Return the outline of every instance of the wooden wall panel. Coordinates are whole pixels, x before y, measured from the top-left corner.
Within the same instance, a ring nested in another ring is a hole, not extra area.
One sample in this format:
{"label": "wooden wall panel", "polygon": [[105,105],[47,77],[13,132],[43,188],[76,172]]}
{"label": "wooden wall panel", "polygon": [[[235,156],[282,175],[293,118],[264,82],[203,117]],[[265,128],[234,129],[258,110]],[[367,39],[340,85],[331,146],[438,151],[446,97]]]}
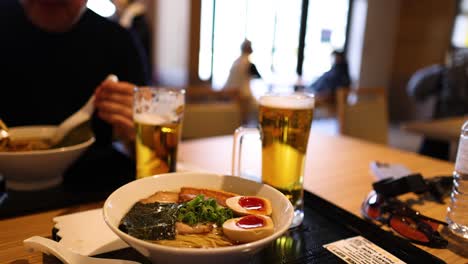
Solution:
{"label": "wooden wall panel", "polygon": [[389,96],[390,116],[392,120],[405,120],[415,118],[410,114],[414,112],[414,105],[408,97],[406,93],[406,84],[414,72],[423,67],[438,63],[443,63],[445,54],[449,47],[456,7],[456,0],[402,0],[400,4],[400,13],[397,26],[394,57],[391,83],[389,91]]}

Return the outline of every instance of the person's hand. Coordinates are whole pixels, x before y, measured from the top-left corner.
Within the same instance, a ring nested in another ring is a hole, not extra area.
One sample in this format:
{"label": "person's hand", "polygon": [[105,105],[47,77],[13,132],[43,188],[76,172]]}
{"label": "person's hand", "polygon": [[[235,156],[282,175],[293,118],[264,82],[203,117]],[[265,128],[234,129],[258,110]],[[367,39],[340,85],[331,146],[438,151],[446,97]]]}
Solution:
{"label": "person's hand", "polygon": [[133,119],[133,94],[135,85],[127,82],[117,82],[108,78],[99,85],[95,92],[95,105],[99,117],[105,121],[112,125],[115,135],[126,142],[133,142],[135,138],[135,133]]}

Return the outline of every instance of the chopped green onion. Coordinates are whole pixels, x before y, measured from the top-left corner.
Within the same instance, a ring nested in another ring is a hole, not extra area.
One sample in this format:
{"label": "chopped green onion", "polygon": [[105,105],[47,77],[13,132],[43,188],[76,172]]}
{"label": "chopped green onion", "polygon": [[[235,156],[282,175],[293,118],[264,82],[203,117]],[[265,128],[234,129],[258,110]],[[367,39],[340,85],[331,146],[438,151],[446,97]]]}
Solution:
{"label": "chopped green onion", "polygon": [[227,220],[233,217],[233,213],[231,209],[222,206],[218,204],[215,199],[211,198],[205,199],[204,195],[199,195],[191,200],[181,205],[178,211],[177,219],[187,224],[192,225],[199,223],[213,222],[220,226]]}

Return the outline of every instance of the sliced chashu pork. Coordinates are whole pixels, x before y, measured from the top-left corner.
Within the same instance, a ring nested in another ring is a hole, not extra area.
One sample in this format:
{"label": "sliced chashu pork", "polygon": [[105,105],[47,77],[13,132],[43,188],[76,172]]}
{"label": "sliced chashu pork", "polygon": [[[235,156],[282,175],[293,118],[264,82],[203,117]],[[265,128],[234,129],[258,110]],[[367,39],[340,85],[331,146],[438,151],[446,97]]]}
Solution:
{"label": "sliced chashu pork", "polygon": [[179,193],[175,192],[158,191],[152,195],[144,199],[140,200],[143,204],[159,202],[160,203],[178,203],[179,197]]}
{"label": "sliced chashu pork", "polygon": [[204,195],[206,199],[207,198],[212,198],[216,200],[218,204],[224,207],[226,207],[226,199],[230,198],[231,197],[237,196],[237,194],[224,191],[207,189],[198,188],[186,187],[182,187],[179,193],[179,202],[184,202],[189,201],[193,199],[198,195]]}

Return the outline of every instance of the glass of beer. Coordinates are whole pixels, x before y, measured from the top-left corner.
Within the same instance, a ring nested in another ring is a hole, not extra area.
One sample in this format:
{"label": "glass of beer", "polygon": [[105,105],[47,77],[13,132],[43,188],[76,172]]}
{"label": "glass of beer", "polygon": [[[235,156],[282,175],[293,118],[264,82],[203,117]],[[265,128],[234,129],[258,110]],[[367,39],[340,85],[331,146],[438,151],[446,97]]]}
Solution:
{"label": "glass of beer", "polygon": [[260,133],[262,149],[262,173],[261,178],[263,183],[273,186],[287,196],[295,208],[295,214],[291,228],[301,224],[304,216],[303,209],[303,182],[306,153],[313,116],[315,100],[312,94],[302,93],[296,93],[278,94],[268,94],[259,98],[259,128],[242,128],[237,129],[234,135],[234,141],[233,164],[232,171],[233,175],[240,175],[241,161],[242,138],[247,134]]}
{"label": "glass of beer", "polygon": [[135,150],[136,154],[136,179],[157,174],[172,172],[176,172],[176,165],[178,145],[181,135],[183,117],[185,102],[185,90],[181,89],[160,87],[136,87],[134,94],[133,117],[136,130]]}

